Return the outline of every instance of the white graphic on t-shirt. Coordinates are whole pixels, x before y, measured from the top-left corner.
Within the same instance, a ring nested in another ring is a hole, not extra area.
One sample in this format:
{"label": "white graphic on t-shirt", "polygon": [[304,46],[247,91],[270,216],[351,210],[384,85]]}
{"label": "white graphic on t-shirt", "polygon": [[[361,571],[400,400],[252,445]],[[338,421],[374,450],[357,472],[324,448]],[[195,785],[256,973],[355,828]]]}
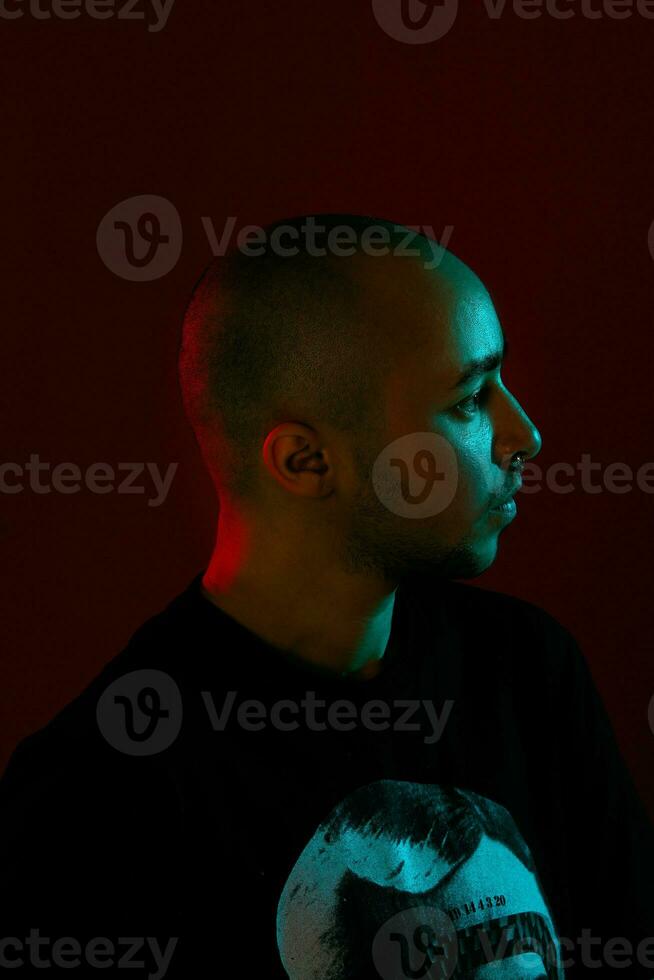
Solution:
{"label": "white graphic on t-shirt", "polygon": [[293,867],[283,890],[277,908],[277,941],[281,959],[290,980],[464,980],[542,980],[559,980],[563,977],[557,933],[530,852],[509,812],[498,804],[478,794],[453,787],[385,780],[360,788],[339,804],[318,828]]}

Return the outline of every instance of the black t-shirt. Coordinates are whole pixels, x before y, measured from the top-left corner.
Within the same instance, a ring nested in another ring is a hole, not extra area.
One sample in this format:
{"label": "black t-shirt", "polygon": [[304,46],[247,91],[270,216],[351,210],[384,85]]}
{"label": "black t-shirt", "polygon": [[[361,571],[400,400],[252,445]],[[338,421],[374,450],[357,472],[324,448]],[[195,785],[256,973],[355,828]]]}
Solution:
{"label": "black t-shirt", "polygon": [[526,602],[461,583],[401,584],[397,590],[390,638],[379,675],[367,680],[326,674],[269,645],[205,598],[199,575],[165,610],[146,622],[86,690],[47,726],[19,744],[0,783],[3,967],[20,960],[23,976],[38,958],[77,976],[103,976],[142,963],[133,975],[328,980],[613,976],[654,977],[654,833],[617,748],[608,718],[574,638],[548,614]]}

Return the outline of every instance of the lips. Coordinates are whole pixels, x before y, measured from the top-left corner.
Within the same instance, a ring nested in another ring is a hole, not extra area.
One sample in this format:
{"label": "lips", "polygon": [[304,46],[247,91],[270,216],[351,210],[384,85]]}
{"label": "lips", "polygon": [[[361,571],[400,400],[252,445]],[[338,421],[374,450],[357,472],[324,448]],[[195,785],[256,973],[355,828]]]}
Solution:
{"label": "lips", "polygon": [[495,510],[509,505],[522,486],[522,481],[519,481],[509,492],[497,500],[491,505],[490,509]]}

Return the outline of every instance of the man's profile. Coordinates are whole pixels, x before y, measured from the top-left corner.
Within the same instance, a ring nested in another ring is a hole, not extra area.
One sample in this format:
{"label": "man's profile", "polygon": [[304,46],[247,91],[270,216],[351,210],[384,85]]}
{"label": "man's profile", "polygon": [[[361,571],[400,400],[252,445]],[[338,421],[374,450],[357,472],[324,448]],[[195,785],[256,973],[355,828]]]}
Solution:
{"label": "man's profile", "polygon": [[[352,256],[278,255],[272,251],[252,260],[239,254],[212,266],[197,287],[186,318],[180,365],[185,404],[221,500],[217,547],[202,582],[207,593],[236,618],[244,605],[254,631],[281,647],[347,670],[381,657],[388,634],[395,585],[405,575],[426,572],[449,578],[476,575],[493,561],[506,515],[496,510],[519,490],[521,465],[541,446],[539,433],[500,380],[505,340],[488,293],[471,270],[446,251],[437,269],[431,269],[431,245],[417,234],[418,255],[396,254],[404,235],[397,226],[377,222],[398,246],[387,254],[357,252]],[[449,506],[432,520],[406,520],[393,514],[375,494],[370,479],[371,466],[385,445],[416,432],[438,432],[456,451],[459,490]],[[346,217],[331,220],[364,234],[371,221]],[[296,598],[291,617],[286,613],[288,595]],[[249,579],[260,594],[253,606]]]}
{"label": "man's profile", "polygon": [[[539,921],[563,958],[567,976],[584,976],[587,965],[575,942],[585,928],[606,942],[620,936],[632,946],[631,976],[652,976],[640,944],[654,935],[654,835],[618,750],[609,720],[573,636],[547,613],[526,602],[458,581],[477,577],[492,564],[515,509],[523,465],[541,449],[539,431],[501,379],[506,340],[488,290],[465,264],[444,249],[434,264],[434,243],[404,228],[388,221],[351,215],[319,215],[324,236],[348,234],[349,253],[303,243],[306,216],[274,224],[257,255],[235,250],[211,263],[192,292],[183,327],[178,365],[184,406],[219,498],[219,517],[213,554],[186,590],[136,631],[125,650],[48,726],[19,744],[0,786],[5,832],[1,856],[15,942],[7,958],[26,956],[19,936],[38,926],[54,935],[176,937],[167,975],[261,976],[297,980],[349,980],[347,962],[361,979],[380,975],[370,896],[393,894],[389,916],[403,896],[430,893],[435,914],[447,916],[457,934],[451,977],[511,977],[520,958],[481,964],[475,928],[493,905],[499,932]],[[345,868],[376,868],[377,854],[398,864],[335,879],[330,917],[348,940],[325,976],[323,956],[334,936],[309,934],[299,893],[286,887],[298,862],[326,821],[381,785],[402,802],[384,824],[386,848],[362,860],[367,840],[379,846],[377,795],[355,835],[347,823],[334,850]],[[436,888],[393,888],[385,874],[404,882],[431,846],[438,802],[439,847],[451,856]],[[493,841],[510,822],[510,847],[475,851],[456,836],[474,811]],[[407,949],[407,975],[435,980],[437,967],[426,948]],[[454,705],[435,744],[426,739],[427,706]],[[532,952],[525,961],[529,977],[558,976],[559,966]],[[449,893],[446,882],[463,853],[472,871]],[[390,704],[416,708],[405,726],[388,724]],[[170,739],[157,742],[158,719],[172,726]],[[318,723],[306,708],[320,702],[328,721]],[[504,870],[491,893],[492,864],[499,860]],[[215,705],[240,703],[231,721]],[[295,248],[282,243],[282,229],[292,229]],[[284,909],[301,913],[287,930]],[[140,747],[131,752],[125,721]]]}

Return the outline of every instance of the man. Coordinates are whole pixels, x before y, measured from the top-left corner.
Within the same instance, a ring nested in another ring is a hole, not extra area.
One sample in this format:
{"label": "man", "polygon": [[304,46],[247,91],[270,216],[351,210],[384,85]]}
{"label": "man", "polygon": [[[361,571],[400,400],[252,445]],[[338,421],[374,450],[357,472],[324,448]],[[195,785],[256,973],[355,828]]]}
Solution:
{"label": "man", "polygon": [[540,435],[500,377],[506,343],[488,291],[463,263],[428,239],[385,221],[331,214],[276,223],[254,255],[238,250],[210,265],[195,289],[185,318],[179,371],[185,407],[220,500],[216,546],[206,569],[164,611],[150,619],[82,695],[41,732],[21,742],[0,785],[4,836],[5,895],[12,895],[3,956],[25,965],[47,931],[55,967],[55,938],[75,937],[66,955],[94,967],[99,956],[117,969],[121,937],[139,937],[151,975],[255,976],[309,980],[419,977],[575,977],[629,966],[629,977],[654,974],[654,834],[628,775],[585,661],[571,635],[546,613],[525,602],[452,580],[478,576],[496,557],[500,534],[515,516],[522,466],[540,449]]}

